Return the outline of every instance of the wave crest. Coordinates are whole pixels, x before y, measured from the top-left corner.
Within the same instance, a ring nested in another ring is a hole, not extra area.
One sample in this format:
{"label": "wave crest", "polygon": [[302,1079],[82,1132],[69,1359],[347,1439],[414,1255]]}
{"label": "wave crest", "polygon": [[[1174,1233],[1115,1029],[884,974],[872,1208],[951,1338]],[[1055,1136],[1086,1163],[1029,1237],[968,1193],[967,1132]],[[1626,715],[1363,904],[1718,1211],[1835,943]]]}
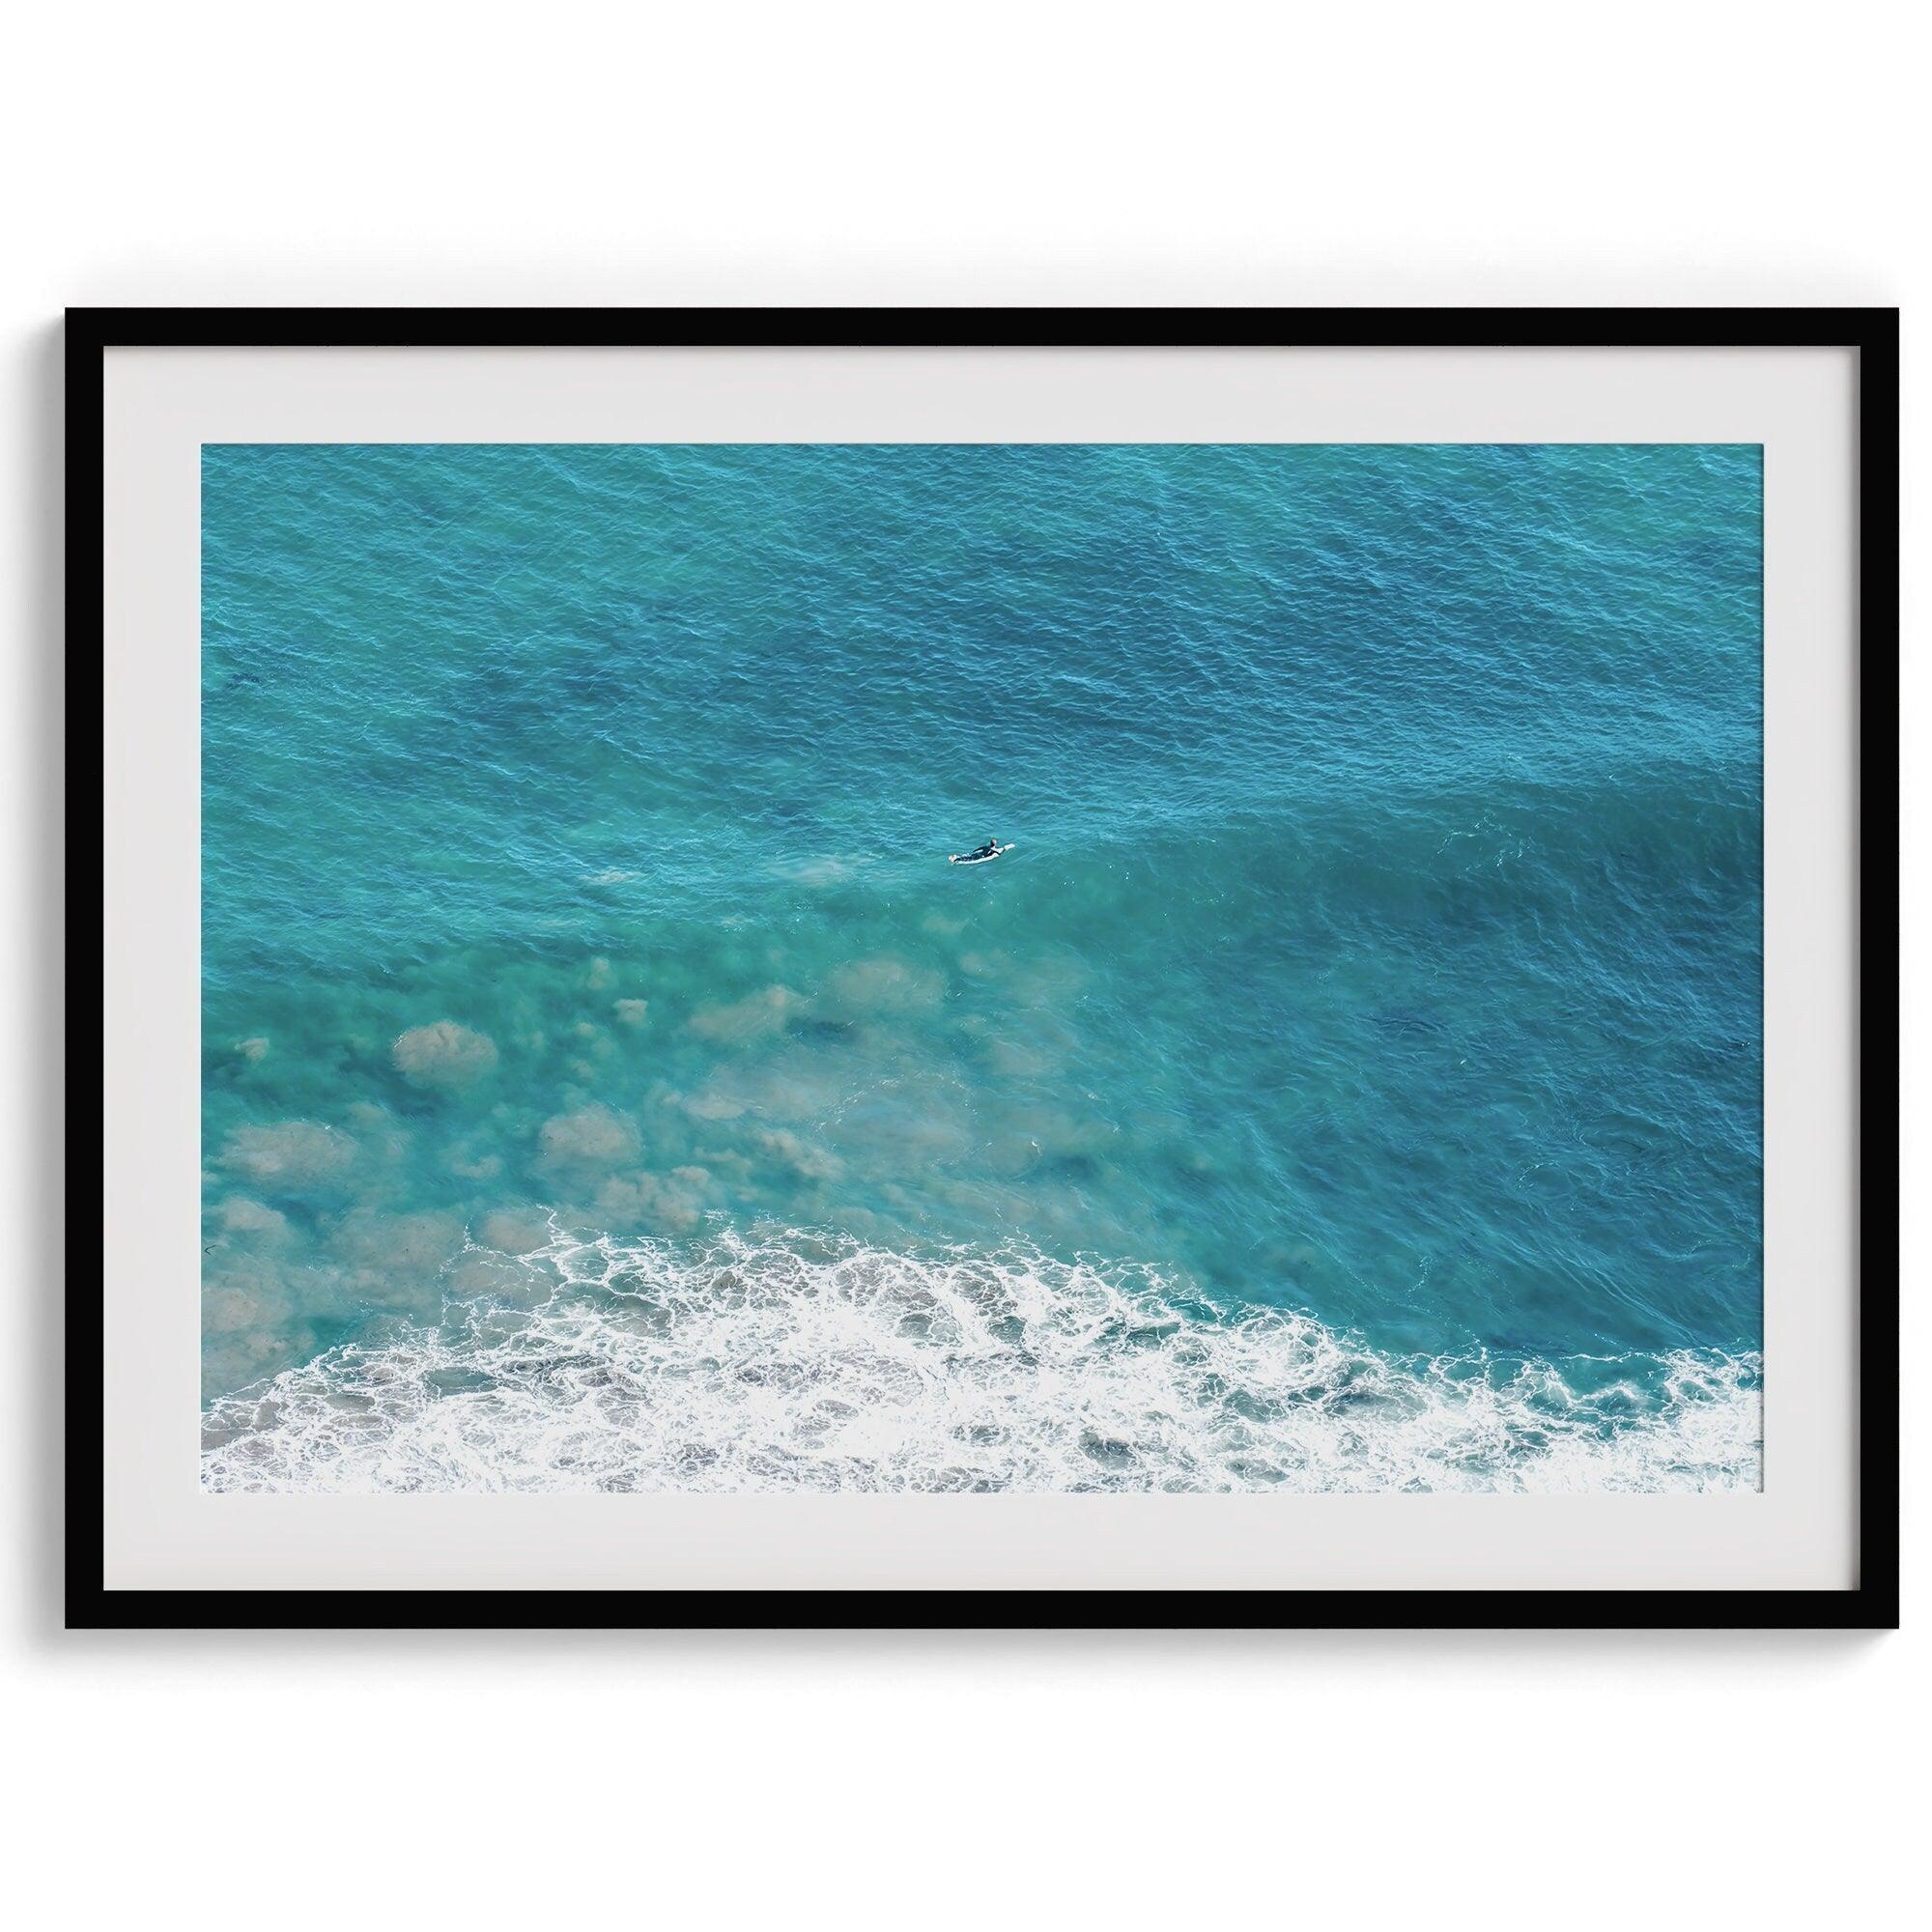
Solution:
{"label": "wave crest", "polygon": [[1558,1362],[1388,1355],[1302,1315],[1264,1309],[1218,1316],[1148,1268],[1056,1261],[1024,1247],[914,1256],[794,1231],[762,1238],[728,1233],[696,1244],[575,1237],[554,1227],[549,1243],[522,1257],[472,1246],[462,1259],[496,1283],[484,1298],[448,1303],[440,1327],[400,1323],[212,1405],[204,1415],[203,1486],[214,1492],[752,1492],[1709,1491],[1757,1488],[1761,1438],[1760,1358],[1711,1351]]}

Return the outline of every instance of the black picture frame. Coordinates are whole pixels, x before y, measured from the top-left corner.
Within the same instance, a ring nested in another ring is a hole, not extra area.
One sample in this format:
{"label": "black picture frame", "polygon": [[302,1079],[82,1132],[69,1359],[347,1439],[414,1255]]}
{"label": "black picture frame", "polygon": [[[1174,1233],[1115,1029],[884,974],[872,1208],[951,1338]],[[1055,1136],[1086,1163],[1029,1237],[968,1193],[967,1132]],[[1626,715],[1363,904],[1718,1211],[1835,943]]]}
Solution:
{"label": "black picture frame", "polygon": [[[1889,1629],[1898,1625],[1899,1307],[1898,933],[1898,310],[1888,308],[1488,308],[583,309],[558,308],[73,308],[66,316],[67,647],[71,702],[84,720],[100,711],[103,639],[103,358],[114,348],[919,347],[974,348],[1842,348],[1857,352],[1858,1069],[1855,1289],[1858,1302],[1857,1586],[1842,1590],[1075,1590],[1060,1591],[208,1590],[107,1589],[104,1578],[103,1282],[99,1264],[73,1263],[66,1283],[66,1623],[70,1629],[246,1628],[1240,1628]],[[83,894],[71,923],[69,1010],[99,1010],[103,923],[99,895]],[[69,740],[67,808],[71,824],[87,828],[101,810],[102,754],[99,736]],[[87,1104],[68,1111],[69,1224],[82,1218],[78,1190],[99,1168],[98,1122]],[[69,1034],[72,1086],[97,1093],[104,1071],[98,1028]]]}

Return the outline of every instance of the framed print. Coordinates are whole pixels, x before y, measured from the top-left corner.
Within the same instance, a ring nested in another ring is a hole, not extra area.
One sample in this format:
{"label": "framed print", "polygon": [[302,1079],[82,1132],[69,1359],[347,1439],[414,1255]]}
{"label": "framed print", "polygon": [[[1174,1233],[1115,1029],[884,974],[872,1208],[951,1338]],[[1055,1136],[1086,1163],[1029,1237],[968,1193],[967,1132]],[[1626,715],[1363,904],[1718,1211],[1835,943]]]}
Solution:
{"label": "framed print", "polygon": [[73,801],[103,792],[102,1258],[70,1279],[69,1618],[75,1625],[1889,1625],[1896,1621],[1896,315],[1886,311],[72,311],[68,364],[71,662],[102,668],[103,761],[73,760]]}

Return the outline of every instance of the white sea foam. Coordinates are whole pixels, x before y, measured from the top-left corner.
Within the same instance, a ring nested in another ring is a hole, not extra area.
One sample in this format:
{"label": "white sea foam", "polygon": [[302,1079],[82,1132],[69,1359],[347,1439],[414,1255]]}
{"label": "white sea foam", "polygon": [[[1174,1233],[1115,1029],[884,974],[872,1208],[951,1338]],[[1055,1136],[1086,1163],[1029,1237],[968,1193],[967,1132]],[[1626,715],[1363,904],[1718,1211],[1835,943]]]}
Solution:
{"label": "white sea foam", "polygon": [[440,1327],[403,1323],[213,1404],[205,1416],[203,1483],[214,1491],[418,1492],[462,1491],[1691,1491],[1756,1488],[1761,1426],[1758,1359],[1686,1351],[1619,1372],[1603,1364],[1394,1358],[1298,1316],[1269,1311],[1211,1320],[1149,1271],[1056,1262],[1025,1249],[913,1257],[801,1233],[687,1242],[574,1238],[554,1226],[547,1245],[520,1259],[471,1246],[453,1270],[466,1288],[487,1273],[515,1291],[446,1305]]}

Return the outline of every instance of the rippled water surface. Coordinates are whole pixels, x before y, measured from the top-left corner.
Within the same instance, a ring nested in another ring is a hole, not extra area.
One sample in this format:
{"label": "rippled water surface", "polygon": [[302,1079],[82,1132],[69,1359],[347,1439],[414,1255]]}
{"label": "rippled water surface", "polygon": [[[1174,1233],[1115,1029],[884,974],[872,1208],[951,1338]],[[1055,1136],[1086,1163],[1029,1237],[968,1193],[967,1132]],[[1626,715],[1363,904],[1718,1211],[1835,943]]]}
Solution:
{"label": "rippled water surface", "polygon": [[[1760,1320],[1760,493],[1757,450],[1726,447],[211,447],[204,453],[204,1478],[213,1488],[1725,1488],[1757,1483]],[[1016,847],[991,866],[946,864],[990,837]]]}

